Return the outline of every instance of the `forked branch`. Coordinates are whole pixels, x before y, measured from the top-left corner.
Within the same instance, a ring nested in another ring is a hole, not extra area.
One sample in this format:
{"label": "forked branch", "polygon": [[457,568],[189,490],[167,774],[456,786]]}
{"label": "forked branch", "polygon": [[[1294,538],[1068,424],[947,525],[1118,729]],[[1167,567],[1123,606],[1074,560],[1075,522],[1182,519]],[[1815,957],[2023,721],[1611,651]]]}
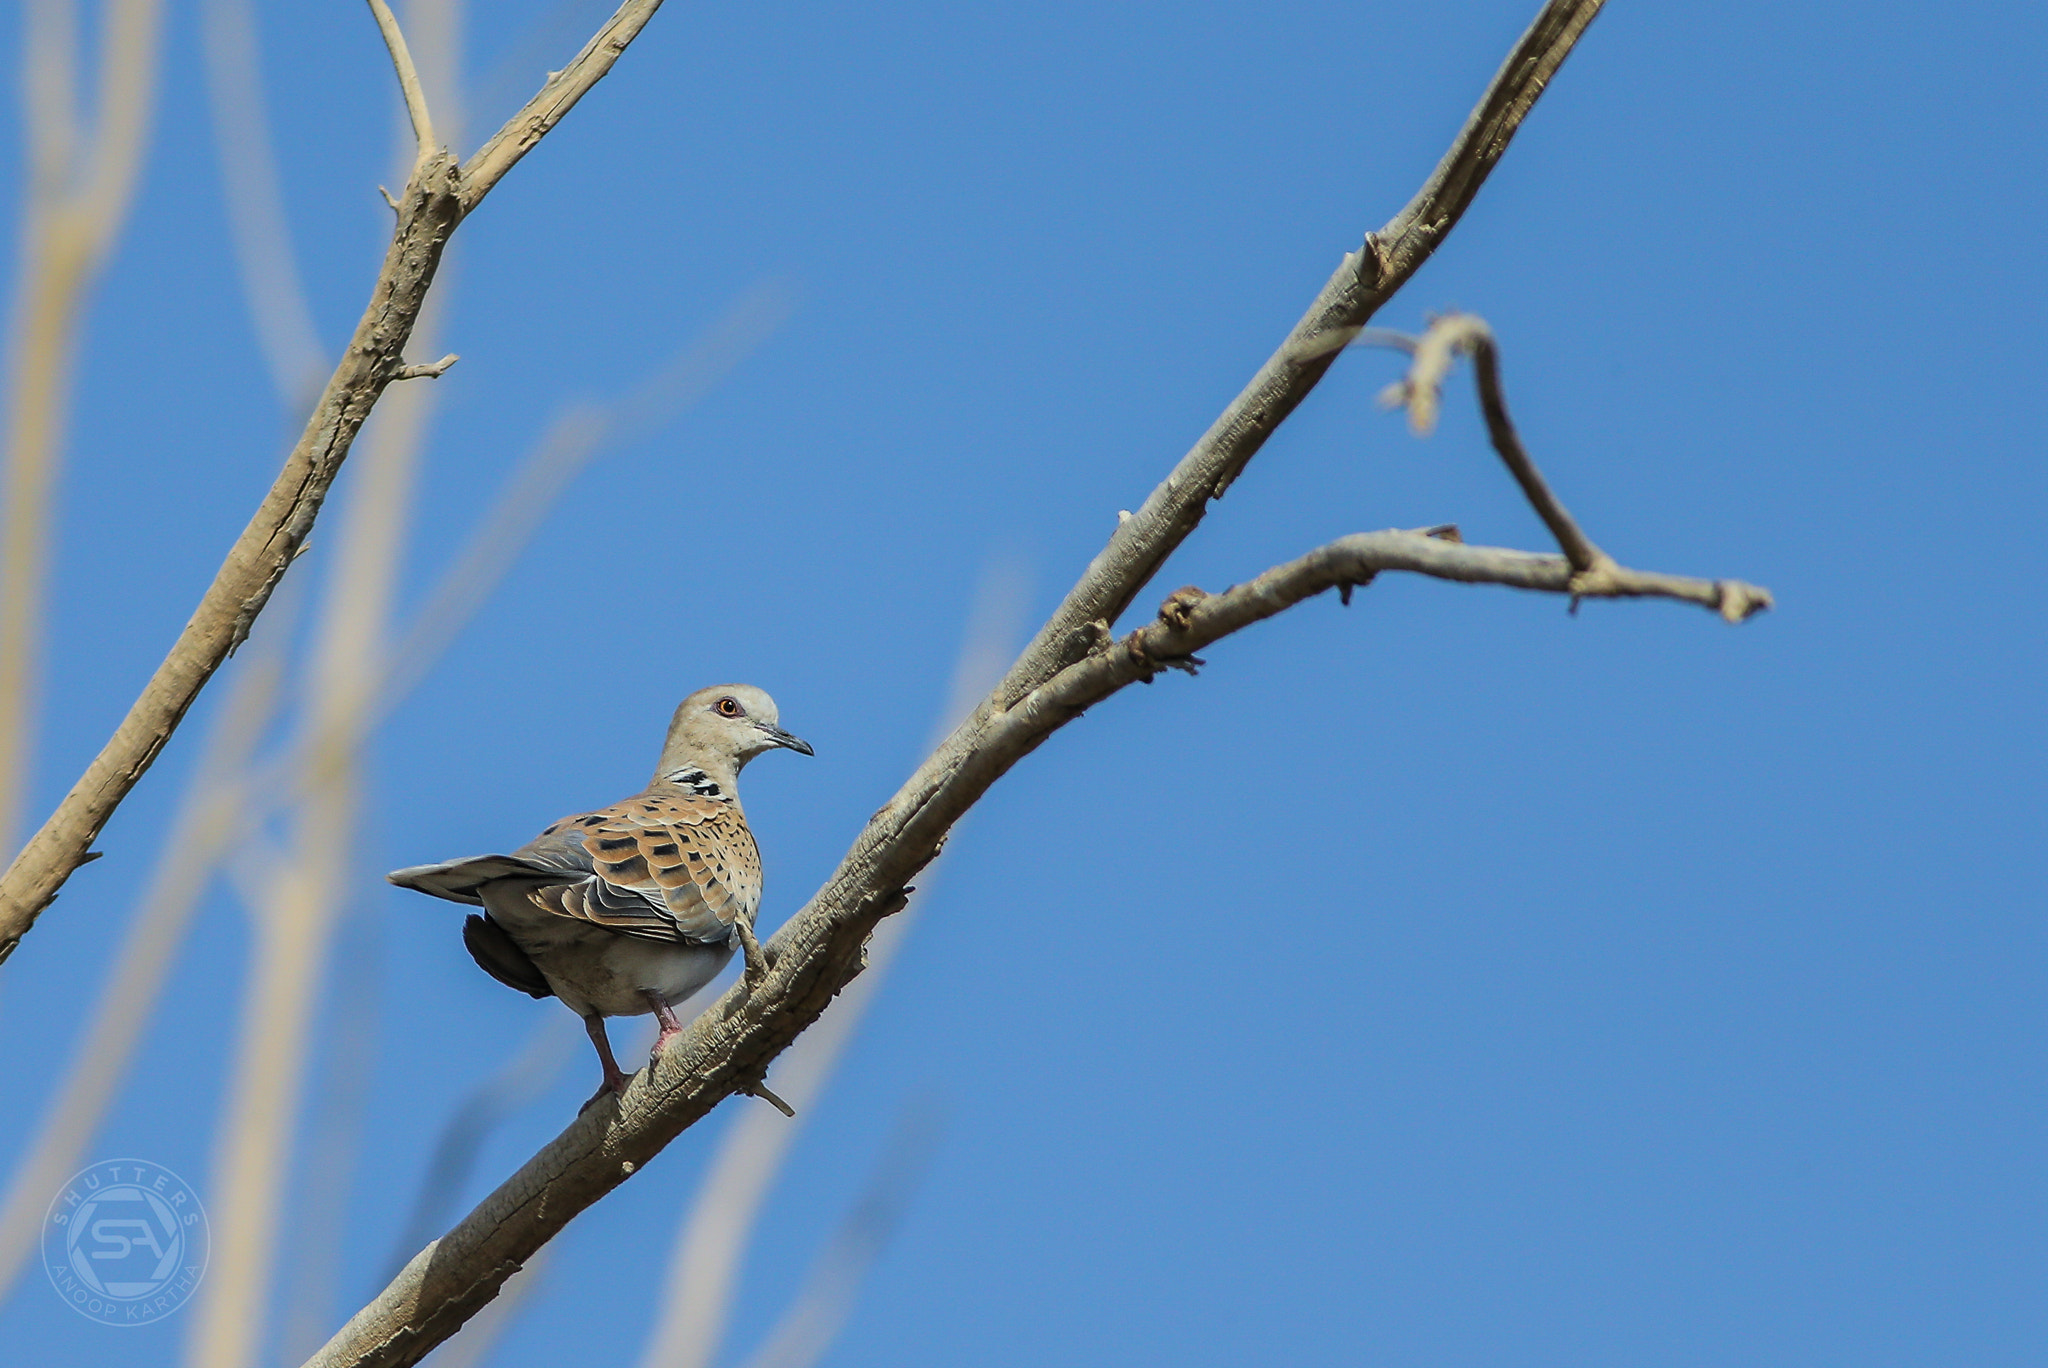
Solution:
{"label": "forked branch", "polygon": [[450,235],[483,196],[606,73],[659,6],[660,0],[626,0],[569,67],[551,78],[534,98],[460,170],[451,154],[431,145],[431,125],[410,59],[382,0],[371,0],[400,76],[422,152],[404,192],[395,201],[397,223],[366,310],[284,466],[167,655],[104,748],[0,878],[0,962],[4,962],[90,851],[101,829],[149,767],[219,666],[246,635],[307,538],[361,426],[390,382],[436,373],[443,363],[408,368],[403,355]]}
{"label": "forked branch", "polygon": [[[862,970],[866,940],[879,921],[903,907],[909,882],[936,854],[952,827],[1010,767],[1094,703],[1170,667],[1191,668],[1193,651],[1326,589],[1354,587],[1389,569],[1570,595],[1578,571],[1566,557],[1466,546],[1426,533],[1384,532],[1348,537],[1219,595],[1184,590],[1169,597],[1158,619],[1117,640],[1110,626],[1374,312],[1412,274],[1463,212],[1539,94],[1599,7],[1597,0],[1552,0],[1515,48],[1427,186],[1387,227],[1346,258],[1300,323],[1209,432],[1115,534],[1003,680],[868,823],[830,880],[765,946],[764,966],[691,1023],[616,1101],[591,1107],[442,1238],[423,1250],[309,1362],[319,1368],[371,1368],[415,1363],[449,1337],[572,1218],[616,1187],[732,1092],[756,1092],[774,1060]],[[1584,593],[1669,596],[1729,612],[1755,592],[1732,583],[1624,572]]]}
{"label": "forked branch", "polygon": [[1093,621],[1115,622],[1249,463],[1269,437],[1322,378],[1340,350],[1429,258],[1466,211],[1540,96],[1600,9],[1603,0],[1550,0],[1512,49],[1430,178],[1401,211],[1344,258],[1285,340],[1170,474],[1116,531],[1018,661],[997,692],[1003,700],[1019,698],[1073,657],[1072,652]]}
{"label": "forked branch", "polygon": [[1422,338],[1369,329],[1357,338],[1361,344],[1390,346],[1408,352],[1413,359],[1407,376],[1381,393],[1384,406],[1405,408],[1417,435],[1429,435],[1440,411],[1443,382],[1457,355],[1473,357],[1481,407],[1492,444],[1564,554],[1572,573],[1566,588],[1575,600],[1590,597],[1660,596],[1684,599],[1715,607],[1732,624],[1773,605],[1768,591],[1736,581],[1715,581],[1713,598],[1700,597],[1702,582],[1625,570],[1591,540],[1556,496],[1522,442],[1508,412],[1500,380],[1498,346],[1489,325],[1475,314],[1451,313],[1435,319]]}

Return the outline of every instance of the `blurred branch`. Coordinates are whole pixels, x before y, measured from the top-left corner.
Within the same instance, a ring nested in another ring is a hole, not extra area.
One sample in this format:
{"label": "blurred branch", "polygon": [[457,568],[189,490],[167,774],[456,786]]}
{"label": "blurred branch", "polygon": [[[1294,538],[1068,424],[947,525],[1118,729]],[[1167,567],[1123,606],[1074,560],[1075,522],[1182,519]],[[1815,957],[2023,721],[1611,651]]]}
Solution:
{"label": "blurred branch", "polygon": [[[216,1144],[211,1209],[213,1252],[185,1344],[188,1368],[253,1368],[261,1351],[272,1305],[285,1182],[295,1154],[301,1102],[314,1082],[314,1021],[327,983],[334,935],[347,903],[359,819],[366,718],[381,683],[423,446],[437,396],[433,388],[407,387],[384,404],[372,428],[341,523],[304,679],[304,783],[294,789],[288,843],[248,905],[256,928],[237,1043]],[[370,0],[399,72],[418,143],[415,168],[435,151],[412,56],[384,0]],[[453,0],[414,0],[411,10],[424,29],[423,55],[452,71],[460,41]],[[450,297],[444,289],[424,301],[415,325],[415,342],[432,350]],[[313,1176],[314,1185],[344,1181],[349,1165],[338,1163]],[[417,367],[402,367],[392,377],[405,380]]]}
{"label": "blurred branch", "polygon": [[[420,161],[397,203],[397,223],[367,309],[284,468],[233,548],[171,650],[108,743],[0,879],[0,961],[4,961],[83,861],[102,827],[150,765],[221,662],[243,640],[306,538],[364,420],[405,362],[404,352],[432,284],[445,244],[466,212],[609,68],[657,6],[647,0],[629,0],[579,57],[571,87],[548,96],[562,78],[550,82],[535,102],[544,104],[511,139],[502,131],[484,151],[499,147],[477,177],[464,178],[450,155],[437,151]],[[122,0],[140,8],[146,0]]]}
{"label": "blurred branch", "polygon": [[[326,734],[301,736],[282,758],[251,766],[252,752],[282,697],[283,661],[274,643],[244,669],[222,706],[131,929],[95,1008],[74,1069],[0,1204],[0,1293],[4,1293],[34,1245],[50,1190],[80,1166],[82,1152],[101,1123],[163,991],[205,885],[232,845],[236,856],[228,870],[247,904],[261,906],[285,856],[260,831],[265,815],[312,780],[314,754],[329,746],[357,746],[428,672],[501,581],[568,484],[600,451],[643,438],[719,382],[786,317],[790,302],[779,290],[765,287],[750,292],[643,382],[614,402],[572,409],[552,425],[505,484],[382,665],[384,673],[373,696],[353,718],[329,717]],[[409,1254],[432,1232],[426,1230],[404,1252]]]}
{"label": "blurred branch", "polygon": [[910,1107],[901,1116],[860,1197],[815,1262],[789,1308],[755,1353],[746,1360],[746,1368],[811,1368],[827,1353],[857,1303],[860,1287],[894,1233],[929,1165],[941,1131],[937,1115],[929,1108]]}
{"label": "blurred branch", "polygon": [[0,1299],[12,1284],[36,1246],[50,1194],[83,1165],[85,1151],[101,1125],[167,983],[199,901],[225,848],[241,834],[247,762],[275,714],[283,670],[281,632],[266,635],[261,652],[243,663],[209,729],[196,772],[169,827],[158,859],[113,967],[89,1013],[75,1056],[28,1152],[15,1169],[0,1208]]}
{"label": "blurred branch", "polygon": [[125,220],[143,154],[153,104],[161,25],[159,0],[108,0],[99,41],[100,64],[90,138],[80,131],[75,74],[79,42],[77,0],[30,0],[22,59],[28,151],[20,253],[9,328],[4,522],[0,522],[0,844],[16,839],[29,778],[45,604],[53,493],[67,425],[78,337],[89,289]]}
{"label": "blurred branch", "polygon": [[[867,970],[841,993],[836,1008],[778,1059],[776,1088],[797,1113],[793,1120],[764,1107],[739,1110],[719,1142],[674,1244],[658,1316],[641,1356],[641,1368],[709,1368],[724,1336],[740,1268],[765,1200],[853,1034],[873,1001],[933,882],[936,868],[927,868],[916,901],[878,928],[867,946]],[[943,739],[1001,675],[1022,626],[1025,597],[1023,574],[1012,567],[990,566],[978,589],[931,744]]]}
{"label": "blurred branch", "polygon": [[1109,626],[1330,364],[1335,352],[1306,350],[1331,331],[1358,327],[1420,265],[1466,205],[1599,5],[1552,0],[1514,50],[1422,193],[1360,252],[1349,255],[1302,322],[1225,415],[1119,530],[1001,683],[869,822],[837,871],[770,943],[766,981],[732,988],[632,1082],[615,1106],[592,1106],[443,1238],[426,1248],[310,1362],[323,1368],[415,1363],[491,1299],[498,1285],[577,1214],[622,1182],[727,1095],[758,1086],[769,1066],[862,970],[867,939],[882,919],[906,906],[909,880],[936,857],[952,826],[1013,764],[1093,703],[1168,666],[1193,668],[1193,650],[1323,589],[1367,581],[1376,570],[1396,568],[1566,592],[1571,569],[1563,559],[1459,546],[1408,532],[1352,537],[1222,595],[1172,595],[1160,620],[1115,643]]}
{"label": "blurred branch", "polygon": [[384,1275],[389,1278],[445,1221],[462,1194],[484,1141],[500,1123],[534,1101],[554,1083],[582,1040],[582,1033],[558,1012],[545,1015],[516,1054],[465,1097],[443,1127]]}
{"label": "blurred branch", "polygon": [[287,1236],[280,1242],[287,1255],[276,1259],[278,1331],[267,1359],[274,1363],[294,1362],[317,1349],[344,1311],[344,1275],[353,1215],[361,1208],[357,1183],[371,1104],[382,1078],[389,986],[393,978],[381,910],[352,899],[344,909],[333,937],[324,997],[329,1007],[306,1051],[309,1099],[302,1119],[303,1147],[290,1182]]}
{"label": "blurred branch", "polygon": [[740,362],[786,321],[792,306],[787,292],[777,285],[761,285],[747,292],[663,365],[625,395],[606,405],[577,405],[557,417],[503,489],[469,541],[431,591],[389,658],[390,673],[379,692],[380,714],[401,701],[419,681],[479,607],[533,536],[562,491],[600,450],[637,441],[669,421],[724,380]]}
{"label": "blurred branch", "polygon": [[388,408],[370,444],[343,524],[310,666],[307,734],[329,739],[309,755],[308,781],[298,793],[287,854],[271,865],[266,885],[251,906],[255,929],[241,1019],[216,1146],[210,1207],[213,1253],[186,1344],[189,1368],[246,1368],[257,1360],[269,1305],[281,1192],[291,1159],[300,1103],[309,1081],[309,1054],[332,935],[349,886],[360,786],[360,733],[350,727],[374,687],[408,514],[426,395],[415,390]]}
{"label": "blurred branch", "polygon": [[207,84],[232,236],[245,300],[276,392],[286,410],[294,414],[316,394],[327,363],[292,247],[263,89],[256,20],[250,0],[206,0],[202,12]]}

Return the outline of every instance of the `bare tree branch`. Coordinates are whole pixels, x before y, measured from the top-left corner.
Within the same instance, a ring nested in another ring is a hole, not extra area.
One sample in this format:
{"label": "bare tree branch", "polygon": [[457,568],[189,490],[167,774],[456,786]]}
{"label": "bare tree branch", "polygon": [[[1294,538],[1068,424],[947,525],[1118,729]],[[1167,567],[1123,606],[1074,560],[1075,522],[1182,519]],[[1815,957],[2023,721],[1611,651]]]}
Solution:
{"label": "bare tree branch", "polygon": [[[1087,653],[1007,708],[986,701],[963,727],[973,738],[957,763],[927,788],[914,779],[873,819],[833,878],[768,944],[769,973],[759,986],[736,985],[634,1080],[616,1107],[592,1107],[440,1240],[427,1247],[311,1361],[307,1368],[378,1368],[415,1363],[492,1297],[496,1287],[579,1212],[619,1184],[731,1092],[757,1090],[768,1066],[864,967],[866,939],[881,920],[905,906],[910,878],[935,857],[951,827],[1003,774],[1060,728],[1115,693],[1170,668],[1194,670],[1197,650],[1331,588],[1348,590],[1390,570],[1564,594],[1573,593],[1574,570],[1564,557],[1462,544],[1443,529],[1354,534],[1213,596],[1188,587],[1168,596],[1156,619],[1118,640],[1103,631]],[[1667,597],[1701,604],[1736,622],[1770,603],[1765,591],[1743,584],[1617,569],[1611,581],[1593,592],[1602,597]]]}
{"label": "bare tree branch", "polygon": [[283,673],[282,651],[268,632],[236,678],[210,726],[195,773],[164,838],[161,851],[98,996],[88,1010],[82,1038],[55,1094],[0,1198],[0,1299],[4,1299],[35,1249],[50,1194],[84,1164],[83,1156],[105,1120],[175,966],[186,934],[223,851],[244,829],[246,765],[274,716]]}
{"label": "bare tree branch", "polygon": [[1497,347],[1489,326],[1476,315],[1452,313],[1435,320],[1421,339],[1373,330],[1359,339],[1407,350],[1414,359],[1407,377],[1387,389],[1380,398],[1387,407],[1407,407],[1414,432],[1425,437],[1433,430],[1441,399],[1442,383],[1458,353],[1473,355],[1483,413],[1494,447],[1574,568],[1590,584],[1595,576],[1614,566],[1612,560],[1590,540],[1554,494],[1522,444],[1508,413],[1500,382]]}
{"label": "bare tree branch", "polygon": [[263,88],[257,24],[252,0],[204,0],[201,17],[208,92],[231,237],[237,257],[245,300],[279,400],[292,412],[313,402],[329,366],[291,242]]}
{"label": "bare tree branch", "polygon": [[450,353],[431,363],[412,364],[401,367],[392,377],[396,381],[426,378],[431,379],[438,379],[454,366],[460,358],[458,354]]}
{"label": "bare tree branch", "polygon": [[91,288],[126,218],[150,132],[162,27],[160,0],[107,0],[100,29],[99,60],[87,135],[78,101],[76,70],[80,55],[78,0],[33,0],[27,7],[21,72],[28,147],[17,271],[8,324],[3,508],[0,512],[0,844],[17,839],[33,756],[53,503],[65,443],[77,351]]}
{"label": "bare tree branch", "polygon": [[625,0],[565,69],[551,74],[541,90],[463,165],[461,174],[464,211],[473,210],[512,166],[532,149],[607,72],[659,8],[662,0]]}
{"label": "bare tree branch", "polygon": [[76,868],[91,858],[90,847],[107,821],[148,768],[222,661],[239,645],[305,541],[360,428],[386,387],[405,370],[404,352],[451,233],[494,183],[604,75],[658,7],[658,0],[627,0],[565,72],[550,80],[533,102],[472,159],[473,172],[462,172],[451,155],[437,149],[421,157],[397,204],[394,233],[368,305],[345,352],[276,481],[237,541],[169,653],[113,735],[57,808],[0,877],[0,962],[4,962]]}
{"label": "bare tree branch", "polygon": [[1427,183],[1395,217],[1344,259],[1284,342],[1170,474],[1117,530],[1003,682],[998,697],[1014,701],[1082,651],[1095,622],[1114,623],[1203,517],[1211,500],[1220,498],[1270,436],[1321,379],[1340,349],[1423,264],[1462,215],[1549,81],[1602,6],[1602,0],[1549,0],[1502,66]]}
{"label": "bare tree branch", "polygon": [[[591,1107],[441,1239],[426,1247],[308,1363],[319,1368],[381,1368],[418,1362],[494,1296],[498,1287],[577,1214],[617,1186],[730,1093],[758,1091],[771,1063],[863,969],[869,933],[907,902],[910,880],[936,857],[952,826],[1009,768],[1086,708],[1169,667],[1193,668],[1195,650],[1312,595],[1364,583],[1385,569],[1572,594],[1576,570],[1566,558],[1463,545],[1421,532],[1370,533],[1344,539],[1216,596],[1183,590],[1168,598],[1159,618],[1117,642],[1109,626],[1348,342],[1451,227],[1599,5],[1550,3],[1515,49],[1427,187],[1387,228],[1349,256],[1282,347],[1197,446],[1115,535],[1002,682],[869,822],[833,876],[765,947],[766,975],[735,986],[669,1045],[616,1102]],[[1768,600],[1747,585],[1623,571],[1607,583],[1578,591],[1609,596],[1665,596],[1701,603],[1738,620]]]}

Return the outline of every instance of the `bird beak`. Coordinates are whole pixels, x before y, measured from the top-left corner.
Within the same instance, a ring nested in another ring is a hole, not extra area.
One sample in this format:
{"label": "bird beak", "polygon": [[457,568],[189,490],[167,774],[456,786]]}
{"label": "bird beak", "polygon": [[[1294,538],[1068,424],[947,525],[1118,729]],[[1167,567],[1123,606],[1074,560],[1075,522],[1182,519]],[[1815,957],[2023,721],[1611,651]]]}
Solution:
{"label": "bird beak", "polygon": [[756,726],[778,746],[791,749],[808,756],[812,756],[816,753],[808,743],[777,726],[757,722]]}

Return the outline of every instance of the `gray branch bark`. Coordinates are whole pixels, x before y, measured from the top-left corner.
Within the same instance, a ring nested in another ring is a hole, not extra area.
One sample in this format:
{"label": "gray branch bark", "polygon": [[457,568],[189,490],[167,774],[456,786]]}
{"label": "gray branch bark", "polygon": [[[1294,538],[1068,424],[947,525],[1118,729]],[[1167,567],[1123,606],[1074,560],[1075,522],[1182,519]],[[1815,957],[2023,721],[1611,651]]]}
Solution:
{"label": "gray branch bark", "polygon": [[1462,214],[1542,90],[1600,7],[1598,0],[1551,0],[1515,48],[1430,180],[1404,210],[1345,259],[1286,341],[1189,454],[1117,532],[1000,684],[869,822],[831,879],[764,947],[765,972],[750,973],[639,1074],[616,1105],[602,1101],[580,1117],[445,1235],[420,1253],[309,1362],[309,1368],[388,1368],[417,1362],[491,1300],[503,1282],[574,1217],[616,1187],[728,1095],[759,1090],[771,1063],[862,969],[866,939],[881,919],[903,907],[911,879],[936,856],[954,823],[1012,766],[1091,705],[1168,667],[1192,668],[1194,651],[1319,592],[1359,585],[1388,569],[1565,594],[1678,597],[1739,618],[1768,600],[1749,586],[1627,571],[1598,586],[1574,588],[1575,566],[1565,557],[1462,545],[1426,532],[1379,532],[1348,537],[1218,595],[1187,589],[1170,596],[1157,619],[1117,641],[1110,626],[1378,308],[1413,274]]}
{"label": "gray branch bark", "polygon": [[[0,963],[8,958],[75,869],[92,858],[91,846],[110,817],[155,759],[215,671],[244,639],[308,536],[357,434],[388,384],[403,378],[437,374],[446,366],[407,367],[403,354],[451,233],[506,172],[549,131],[610,68],[660,5],[660,0],[627,0],[569,66],[549,81],[465,166],[427,142],[396,208],[395,230],[366,310],[296,445],[255,514],[232,548],[179,637],[113,735],[57,808],[0,877]],[[432,136],[425,105],[386,8],[375,6],[421,139]]]}

